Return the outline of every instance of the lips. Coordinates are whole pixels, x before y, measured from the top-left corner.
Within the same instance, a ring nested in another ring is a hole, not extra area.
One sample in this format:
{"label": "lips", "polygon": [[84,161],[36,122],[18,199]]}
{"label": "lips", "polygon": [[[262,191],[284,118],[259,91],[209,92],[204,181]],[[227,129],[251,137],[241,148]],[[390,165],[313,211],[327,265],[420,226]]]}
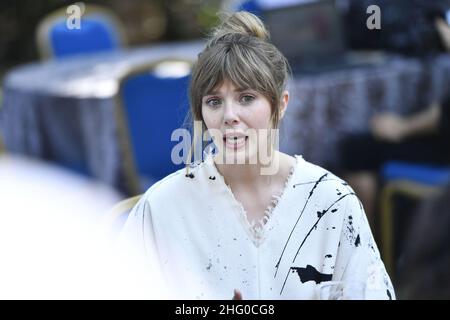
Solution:
{"label": "lips", "polygon": [[245,144],[249,137],[243,134],[232,133],[228,133],[230,134],[226,134],[223,138],[224,143],[227,148],[234,149],[234,150],[242,148]]}

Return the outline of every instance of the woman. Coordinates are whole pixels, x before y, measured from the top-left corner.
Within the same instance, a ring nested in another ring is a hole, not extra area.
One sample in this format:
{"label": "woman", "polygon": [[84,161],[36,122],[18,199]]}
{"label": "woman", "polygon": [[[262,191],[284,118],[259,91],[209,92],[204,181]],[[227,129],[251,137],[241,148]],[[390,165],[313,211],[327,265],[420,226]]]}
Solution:
{"label": "woman", "polygon": [[163,275],[176,298],[217,299],[242,298],[247,299],[316,299],[318,284],[332,280],[364,283],[376,298],[387,299],[394,298],[394,292],[374,241],[362,208],[355,194],[347,184],[329,172],[304,160],[301,156],[293,157],[276,151],[276,135],[272,129],[276,129],[288,105],[289,93],[285,90],[289,68],[286,59],[269,41],[266,29],[258,17],[246,12],[238,12],[224,18],[211,37],[193,69],[190,90],[191,109],[194,120],[199,121],[209,132],[216,146],[216,153],[208,155],[200,164],[175,172],[151,187],[132,211],[125,226],[124,236],[133,238],[148,255],[159,261]]}

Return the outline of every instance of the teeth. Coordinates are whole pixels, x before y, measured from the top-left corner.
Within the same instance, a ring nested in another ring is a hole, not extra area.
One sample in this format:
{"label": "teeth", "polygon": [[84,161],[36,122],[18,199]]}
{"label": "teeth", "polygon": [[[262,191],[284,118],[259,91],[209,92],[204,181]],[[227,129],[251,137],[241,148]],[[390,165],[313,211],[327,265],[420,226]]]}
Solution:
{"label": "teeth", "polygon": [[226,140],[227,143],[238,144],[244,142],[245,138],[246,137],[239,137],[241,138],[235,137],[227,137]]}

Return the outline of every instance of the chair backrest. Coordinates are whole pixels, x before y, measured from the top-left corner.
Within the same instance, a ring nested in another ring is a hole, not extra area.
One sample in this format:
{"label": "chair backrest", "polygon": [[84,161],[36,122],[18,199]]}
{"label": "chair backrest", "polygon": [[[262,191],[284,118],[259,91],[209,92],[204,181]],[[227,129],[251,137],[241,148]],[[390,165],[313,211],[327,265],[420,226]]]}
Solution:
{"label": "chair backrest", "polygon": [[69,28],[67,24],[69,16],[64,8],[58,10],[48,15],[39,23],[36,36],[40,54],[43,59],[52,58],[60,58],[73,55],[113,50],[120,48],[124,45],[124,34],[122,25],[112,12],[105,8],[92,5],[86,5],[80,19],[79,27]]}
{"label": "chair backrest", "polygon": [[[134,171],[139,180],[137,189],[130,189],[131,194],[145,191],[152,184],[184,166],[183,164],[174,164],[171,158],[172,148],[181,141],[171,141],[173,131],[183,127],[189,107],[187,92],[192,62],[170,59],[139,67],[128,74],[121,82],[118,105],[120,109],[118,113],[123,115],[125,134],[129,142],[128,152],[131,152],[131,160],[133,168],[128,171]],[[181,68],[181,74],[162,75],[157,71],[163,65]]]}
{"label": "chair backrest", "polygon": [[5,150],[4,144],[2,138],[1,134],[0,137],[0,154],[1,154],[6,151]]}

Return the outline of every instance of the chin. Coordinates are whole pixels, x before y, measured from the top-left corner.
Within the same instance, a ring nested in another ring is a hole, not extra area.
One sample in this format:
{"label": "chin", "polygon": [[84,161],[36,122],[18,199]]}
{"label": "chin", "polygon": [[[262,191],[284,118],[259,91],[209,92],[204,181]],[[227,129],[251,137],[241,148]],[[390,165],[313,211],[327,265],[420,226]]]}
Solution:
{"label": "chin", "polygon": [[216,157],[217,160],[222,160],[222,164],[228,165],[237,164],[257,164],[257,159],[258,159],[256,150],[252,150],[250,151],[243,149],[239,150],[235,150],[225,149],[223,153],[223,151],[218,153]]}

